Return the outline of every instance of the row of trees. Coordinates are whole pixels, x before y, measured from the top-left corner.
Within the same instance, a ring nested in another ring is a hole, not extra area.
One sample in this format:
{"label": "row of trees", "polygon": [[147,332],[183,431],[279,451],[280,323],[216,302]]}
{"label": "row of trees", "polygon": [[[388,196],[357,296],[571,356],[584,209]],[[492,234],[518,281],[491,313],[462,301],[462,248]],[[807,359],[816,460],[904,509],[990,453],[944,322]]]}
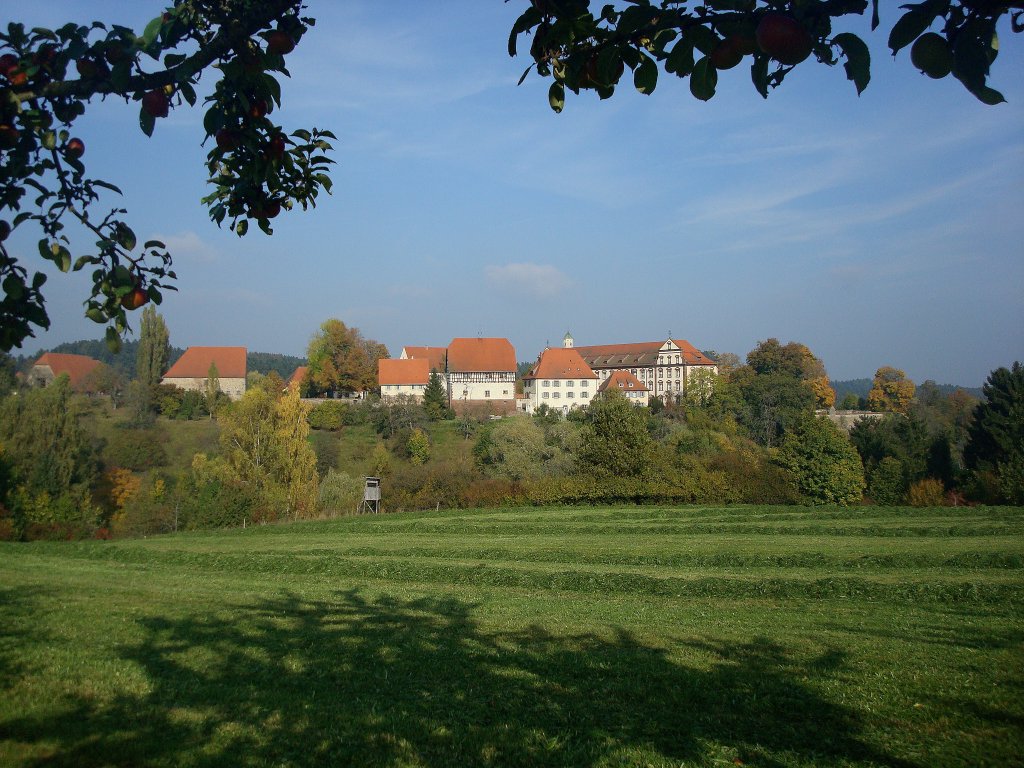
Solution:
{"label": "row of trees", "polygon": [[[883,504],[941,504],[968,501],[1024,503],[1024,371],[1019,363],[990,375],[981,403],[959,392],[948,396],[926,381],[902,410],[860,421],[848,435],[815,411],[828,401],[825,369],[806,346],[769,339],[757,346],[742,365],[724,355],[723,373],[709,395],[698,388],[680,401],[637,407],[614,390],[594,400],[586,410],[563,415],[543,407],[534,415],[491,420],[483,412],[455,417],[445,406],[439,377],[432,377],[436,394],[424,403],[369,398],[355,405],[329,399],[311,408],[275,374],[252,376],[247,393],[234,404],[209,393],[179,393],[181,400],[196,399],[217,418],[187,430],[196,436],[182,454],[180,428],[156,415],[152,394],[166,388],[144,384],[144,371],[157,370],[168,336],[159,316],[149,315],[137,379],[129,386],[128,406],[112,413],[104,400],[74,394],[63,377],[49,388],[26,390],[0,400],[0,536],[9,538],[144,533],[350,513],[357,507],[364,473],[384,476],[387,509],[457,505],[614,502],[858,504],[865,498]],[[355,452],[346,440],[363,440],[376,435]],[[892,378],[882,369],[877,377],[880,388]],[[453,439],[466,448],[455,450],[441,442]],[[903,377],[899,394],[914,386]]]}

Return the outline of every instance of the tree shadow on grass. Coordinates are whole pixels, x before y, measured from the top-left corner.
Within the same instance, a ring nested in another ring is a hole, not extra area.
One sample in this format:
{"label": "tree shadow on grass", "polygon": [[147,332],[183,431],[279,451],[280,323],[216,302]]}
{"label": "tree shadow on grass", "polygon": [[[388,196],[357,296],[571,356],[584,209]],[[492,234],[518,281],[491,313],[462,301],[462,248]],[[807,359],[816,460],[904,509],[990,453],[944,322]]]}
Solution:
{"label": "tree shadow on grass", "polygon": [[820,697],[809,681],[829,675],[844,663],[841,653],[801,662],[771,640],[699,646],[711,661],[704,669],[682,666],[623,630],[612,636],[551,634],[538,626],[513,631],[484,630],[473,618],[473,606],[453,599],[369,600],[354,590],[321,602],[285,597],[215,615],[145,619],[143,640],[122,655],[145,671],[151,686],[146,694],[99,703],[84,698],[56,714],[2,724],[8,737],[31,749],[33,743],[56,745],[52,753],[36,765],[458,765],[512,766],[709,763],[729,755],[760,766],[866,763],[891,766],[912,765],[872,749],[861,739],[857,713]]}
{"label": "tree shadow on grass", "polygon": [[0,591],[0,691],[9,687],[19,678],[30,672],[33,666],[21,649],[32,646],[40,647],[45,646],[46,639],[41,634],[32,620],[38,602],[50,594],[47,590],[36,587],[24,587],[12,588],[2,587]]}

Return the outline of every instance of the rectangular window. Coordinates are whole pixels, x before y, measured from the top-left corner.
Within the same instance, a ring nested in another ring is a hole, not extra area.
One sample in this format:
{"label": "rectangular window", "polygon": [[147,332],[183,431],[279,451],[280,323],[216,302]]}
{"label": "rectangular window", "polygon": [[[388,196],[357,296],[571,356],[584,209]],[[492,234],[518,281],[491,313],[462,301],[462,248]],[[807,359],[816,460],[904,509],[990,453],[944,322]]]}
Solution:
{"label": "rectangular window", "polygon": [[490,390],[485,390],[484,393],[484,397],[486,398],[490,398]]}
{"label": "rectangular window", "polygon": [[542,393],[542,399],[548,399],[549,397],[549,393],[545,391],[545,392]]}
{"label": "rectangular window", "polygon": [[503,390],[503,396],[508,396],[508,390],[506,389],[507,390]]}
{"label": "rectangular window", "polygon": [[574,385],[574,381],[570,380],[569,380],[567,381],[566,382],[566,387],[573,387]]}
{"label": "rectangular window", "polygon": [[589,381],[588,380],[584,380],[581,382],[581,386],[585,388],[588,387],[589,383]]}
{"label": "rectangular window", "polygon": [[581,392],[581,398],[589,398],[589,393],[587,392]]}
{"label": "rectangular window", "polygon": [[554,380],[552,383],[553,388],[554,387],[558,387],[560,386],[560,382],[558,380]]}
{"label": "rectangular window", "polygon": [[558,392],[554,392],[552,396],[555,399],[559,399],[560,397],[560,393]]}
{"label": "rectangular window", "polygon": [[550,382],[549,380],[545,380],[544,382],[543,380],[543,386],[546,386],[544,387],[550,386]]}
{"label": "rectangular window", "polygon": [[566,393],[566,398],[570,399],[574,398],[574,392],[570,391]]}

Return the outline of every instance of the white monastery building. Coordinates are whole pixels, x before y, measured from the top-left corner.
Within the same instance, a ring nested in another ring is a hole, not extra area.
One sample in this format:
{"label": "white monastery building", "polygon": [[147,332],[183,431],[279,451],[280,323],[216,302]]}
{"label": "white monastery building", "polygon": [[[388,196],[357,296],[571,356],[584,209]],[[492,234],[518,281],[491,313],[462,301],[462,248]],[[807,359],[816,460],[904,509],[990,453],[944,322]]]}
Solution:
{"label": "white monastery building", "polygon": [[563,348],[574,348],[603,383],[616,371],[627,371],[649,390],[649,395],[669,399],[684,396],[690,385],[707,387],[707,374],[718,374],[717,362],[705,355],[686,340],[668,339],[662,342],[646,342],[575,347],[572,337],[568,332],[563,341]]}
{"label": "white monastery building", "polygon": [[247,358],[247,349],[243,347],[189,347],[178,361],[165,373],[161,383],[172,385],[184,390],[204,391],[213,366],[215,366],[220,390],[234,401],[240,399],[246,390]]}
{"label": "white monastery building", "polygon": [[564,414],[576,408],[586,407],[597,393],[598,377],[574,348],[547,348],[542,353],[535,364],[524,378],[524,396],[520,401],[520,409],[531,415],[543,404]]}
{"label": "white monastery building", "polygon": [[599,385],[598,392],[603,393],[611,389],[617,389],[625,395],[628,400],[636,405],[648,406],[650,397],[650,390],[638,378],[628,371],[624,370],[619,370],[614,372]]}

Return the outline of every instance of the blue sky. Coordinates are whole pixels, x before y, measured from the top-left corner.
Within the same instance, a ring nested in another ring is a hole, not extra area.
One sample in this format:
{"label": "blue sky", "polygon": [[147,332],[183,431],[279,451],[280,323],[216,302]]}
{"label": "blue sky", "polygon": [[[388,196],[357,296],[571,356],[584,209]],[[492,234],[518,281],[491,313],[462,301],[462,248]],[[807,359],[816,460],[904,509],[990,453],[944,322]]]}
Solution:
{"label": "blue sky", "polygon": [[[334,192],[314,210],[281,215],[270,238],[256,231],[242,239],[210,222],[198,199],[206,192],[200,109],[177,108],[148,139],[138,130],[135,107],[98,102],[74,129],[86,141],[89,172],[118,184],[139,237],[160,237],[172,248],[180,287],[161,306],[175,345],[244,345],[253,350],[301,355],[321,322],[335,316],[399,352],[403,344],[444,345],[455,336],[506,336],[527,361],[570,329],[580,345],[684,337],[700,348],[744,354],[767,337],[806,342],[836,379],[870,376],[881,365],[897,365],[912,378],[979,386],[993,368],[1024,358],[1024,53],[1021,39],[1006,28],[993,82],[1010,103],[986,108],[953,80],[933,81],[914,71],[904,50],[894,63],[880,34],[872,35],[872,83],[860,98],[840,68],[804,63],[765,101],[753,90],[746,65],[721,74],[718,96],[706,104],[691,98],[686,81],[664,75],[649,98],[625,86],[603,103],[592,92],[569,98],[560,116],[547,108],[547,83],[534,76],[515,86],[528,60],[506,56],[507,35],[525,0],[449,0],[443,3],[310,1],[308,11],[319,22],[287,60],[294,77],[284,83],[284,108],[274,114],[287,130],[316,126],[336,133]],[[82,276],[56,276],[45,286],[53,329],[27,342],[23,352],[102,334],[81,312],[87,288]],[[25,23],[50,25],[95,18],[141,28],[160,6],[146,2],[51,2],[20,6]],[[8,244],[35,269],[35,234],[18,232]],[[884,3],[883,27],[895,19],[895,4]],[[81,235],[77,254],[93,244]]]}

